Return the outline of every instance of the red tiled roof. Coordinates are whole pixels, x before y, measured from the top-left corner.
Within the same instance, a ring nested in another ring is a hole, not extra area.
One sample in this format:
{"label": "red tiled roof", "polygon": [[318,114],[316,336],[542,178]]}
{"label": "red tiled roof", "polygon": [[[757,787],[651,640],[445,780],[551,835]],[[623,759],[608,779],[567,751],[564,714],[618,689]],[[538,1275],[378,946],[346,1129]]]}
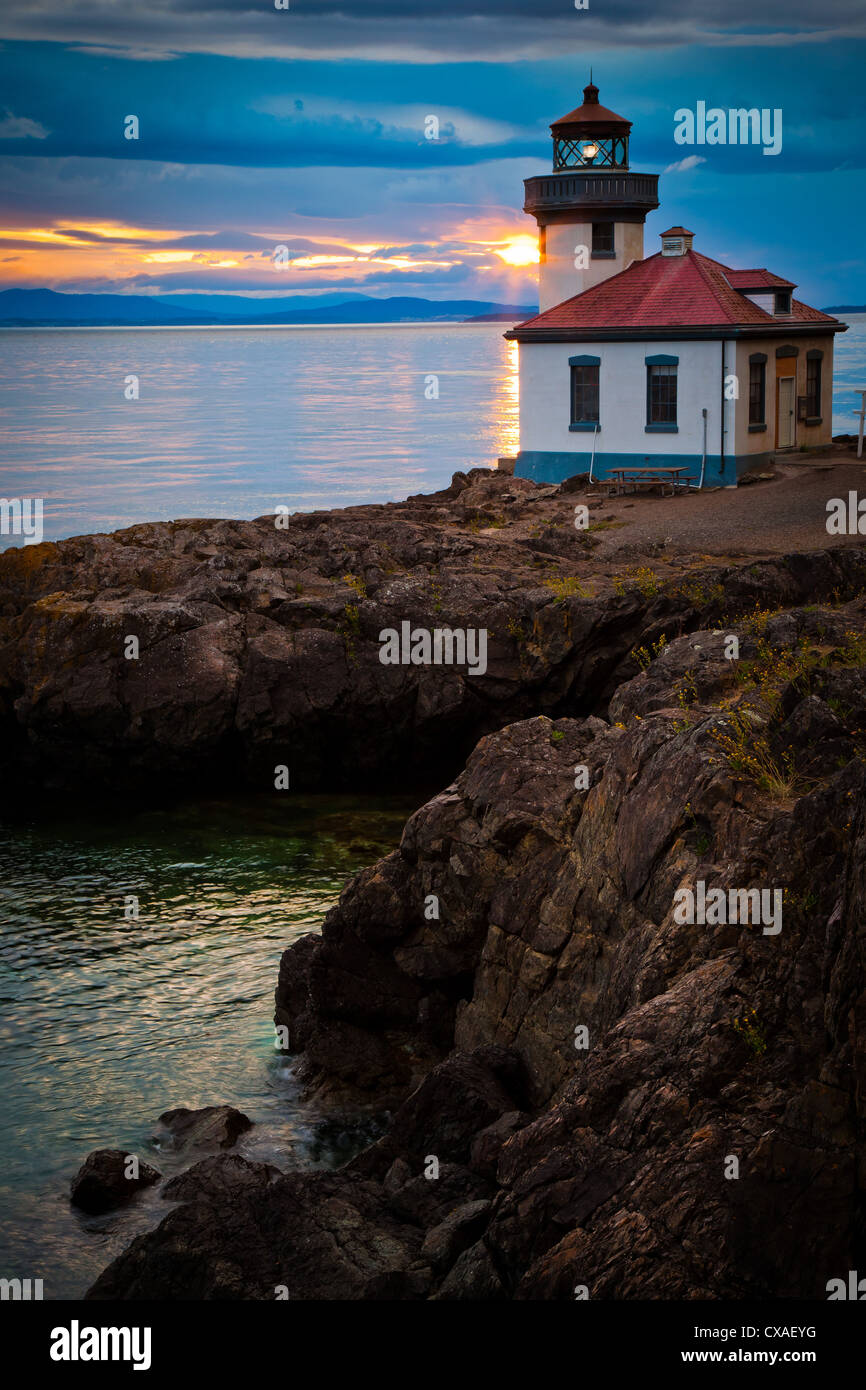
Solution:
{"label": "red tiled roof", "polygon": [[729,276],[737,273],[691,249],[681,256],[664,256],[659,253],[633,263],[627,269],[515,327],[514,333],[551,330],[622,329],[780,325],[794,327],[799,323],[836,325],[838,320],[793,299],[791,314],[780,319],[755,305],[729,283]]}
{"label": "red tiled roof", "polygon": [[674,226],[661,233],[662,238],[675,235],[688,236],[694,236],[693,232],[681,226]]}
{"label": "red tiled roof", "polygon": [[744,270],[726,270],[726,277],[731,285],[738,290],[758,290],[764,288],[793,288],[795,283],[777,276],[763,268]]}

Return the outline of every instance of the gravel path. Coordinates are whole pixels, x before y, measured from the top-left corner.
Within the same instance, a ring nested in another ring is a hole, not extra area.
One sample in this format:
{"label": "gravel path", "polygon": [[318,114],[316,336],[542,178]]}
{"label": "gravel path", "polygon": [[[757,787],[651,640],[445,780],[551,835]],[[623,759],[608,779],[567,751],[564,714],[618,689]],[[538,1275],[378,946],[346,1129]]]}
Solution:
{"label": "gravel path", "polygon": [[851,454],[829,454],[801,463],[787,463],[774,465],[775,480],[729,489],[667,497],[642,494],[604,500],[601,509],[592,511],[592,519],[611,518],[627,525],[598,534],[601,544],[592,554],[595,561],[651,551],[661,545],[668,557],[681,554],[735,557],[776,554],[848,544],[863,544],[863,536],[831,536],[827,530],[827,500],[840,497],[846,499],[852,489],[866,499],[866,456],[860,462]]}

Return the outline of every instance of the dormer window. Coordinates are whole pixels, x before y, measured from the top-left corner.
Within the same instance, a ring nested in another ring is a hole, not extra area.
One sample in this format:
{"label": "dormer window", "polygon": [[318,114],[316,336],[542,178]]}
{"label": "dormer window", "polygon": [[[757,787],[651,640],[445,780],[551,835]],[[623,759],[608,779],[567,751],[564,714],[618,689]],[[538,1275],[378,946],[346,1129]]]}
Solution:
{"label": "dormer window", "polygon": [[775,292],[775,298],[774,313],[778,316],[790,315],[792,310],[792,297],[790,289]]}

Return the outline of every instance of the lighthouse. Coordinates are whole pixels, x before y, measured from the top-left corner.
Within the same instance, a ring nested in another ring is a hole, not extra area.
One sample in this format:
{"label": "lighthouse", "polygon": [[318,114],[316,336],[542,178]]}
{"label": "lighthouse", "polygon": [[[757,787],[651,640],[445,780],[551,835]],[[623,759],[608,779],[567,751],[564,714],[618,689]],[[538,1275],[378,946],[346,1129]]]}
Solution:
{"label": "lighthouse", "polygon": [[629,171],[630,121],[599,105],[597,88],[589,81],[582,105],[552,124],[553,172],[525,180],[524,210],[536,218],[540,231],[540,312],[504,335],[519,344],[520,450],[515,462],[515,475],[551,484],[585,473],[593,480],[665,470],[678,486],[733,486],[742,474],[769,463],[778,451],[827,446],[831,441],[834,339],[847,325],[795,298],[796,281],[763,268],[739,269],[721,263],[695,247],[695,234],[678,222],[660,233],[661,246],[644,257],[644,221],[658,206],[658,175]]}
{"label": "lighthouse", "polygon": [[658,174],[632,173],[629,168],[629,141],[632,123],[599,103],[599,89],[591,82],[583,90],[583,104],[552,124],[553,173],[526,179],[524,210],[535,217],[539,228],[540,258],[539,300],[541,312],[624,270],[644,255],[644,225],[647,214],[658,207]]}

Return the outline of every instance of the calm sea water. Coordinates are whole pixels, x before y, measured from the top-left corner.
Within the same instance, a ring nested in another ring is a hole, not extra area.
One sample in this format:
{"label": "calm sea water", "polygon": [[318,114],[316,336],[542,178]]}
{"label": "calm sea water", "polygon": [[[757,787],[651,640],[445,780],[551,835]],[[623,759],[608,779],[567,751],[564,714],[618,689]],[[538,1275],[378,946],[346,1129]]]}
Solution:
{"label": "calm sea water", "polygon": [[[0,332],[0,496],[45,498],[45,538],[113,530],[136,522],[194,516],[252,517],[284,504],[296,511],[392,500],[444,486],[455,469],[489,465],[519,448],[517,348],[503,339],[506,324],[258,329],[7,330]],[[866,315],[849,315],[850,331],[837,339],[833,433],[856,430],[857,389],[866,389]],[[139,400],[126,401],[123,384],[130,375],[139,377]],[[432,376],[438,380],[438,398],[432,395]],[[20,539],[0,537],[1,547]]]}
{"label": "calm sea water", "polygon": [[[87,1219],[68,1206],[68,1180],[91,1148],[125,1146],[151,1159],[168,1175],[183,1161],[147,1147],[154,1120],[167,1107],[232,1102],[258,1122],[239,1150],[282,1166],[331,1162],[285,1062],[273,1049],[272,998],[280,952],[300,933],[317,928],[348,876],[392,847],[417,800],[293,800],[284,803],[207,804],[132,816],[124,825],[87,820],[0,828],[0,1277],[43,1278],[48,1298],[78,1296],[114,1254],[167,1210],[151,1191],[117,1214]],[[516,354],[499,325],[267,330],[43,330],[0,333],[0,495],[45,497],[46,537],[54,538],[181,516],[253,517],[284,503],[297,510],[393,499],[445,485],[454,469],[490,464],[518,448]],[[866,315],[857,315],[837,344],[834,433],[855,430],[858,388],[866,388]],[[140,923],[124,923],[121,904],[128,893],[141,898]],[[124,378],[139,376],[140,400],[124,400]],[[427,397],[432,375],[438,377],[439,399]]]}
{"label": "calm sea water", "polygon": [[[95,1219],[74,1211],[68,1202],[69,1180],[91,1149],[127,1146],[168,1175],[187,1165],[190,1159],[157,1152],[148,1144],[155,1120],[167,1108],[232,1102],[257,1122],[237,1151],[284,1168],[330,1163],[340,1156],[339,1140],[323,1149],[312,1113],[300,1104],[289,1060],[274,1050],[273,994],[281,951],[300,934],[316,929],[351,874],[393,848],[416,800],[344,798],[201,804],[132,816],[125,825],[81,819],[0,829],[0,1277],[43,1278],[46,1298],[79,1297],[112,1256],[171,1209],[152,1191],[141,1195],[127,1208]],[[140,898],[140,921],[124,922],[123,899],[130,893]]]}
{"label": "calm sea water", "polygon": [[847,333],[836,335],[835,350],[833,414],[833,434],[856,433],[859,426],[859,413],[861,406],[860,392],[866,390],[866,314],[839,314],[838,317],[849,325]]}
{"label": "calm sea water", "polygon": [[[517,451],[516,345],[504,342],[505,324],[268,329],[7,330],[0,333],[0,496],[44,498],[46,539],[120,528],[137,522],[196,516],[252,518],[284,504],[297,511],[399,499],[446,485],[455,469],[494,464],[497,457]],[[131,374],[139,378],[139,399],[125,400],[125,380]]]}

